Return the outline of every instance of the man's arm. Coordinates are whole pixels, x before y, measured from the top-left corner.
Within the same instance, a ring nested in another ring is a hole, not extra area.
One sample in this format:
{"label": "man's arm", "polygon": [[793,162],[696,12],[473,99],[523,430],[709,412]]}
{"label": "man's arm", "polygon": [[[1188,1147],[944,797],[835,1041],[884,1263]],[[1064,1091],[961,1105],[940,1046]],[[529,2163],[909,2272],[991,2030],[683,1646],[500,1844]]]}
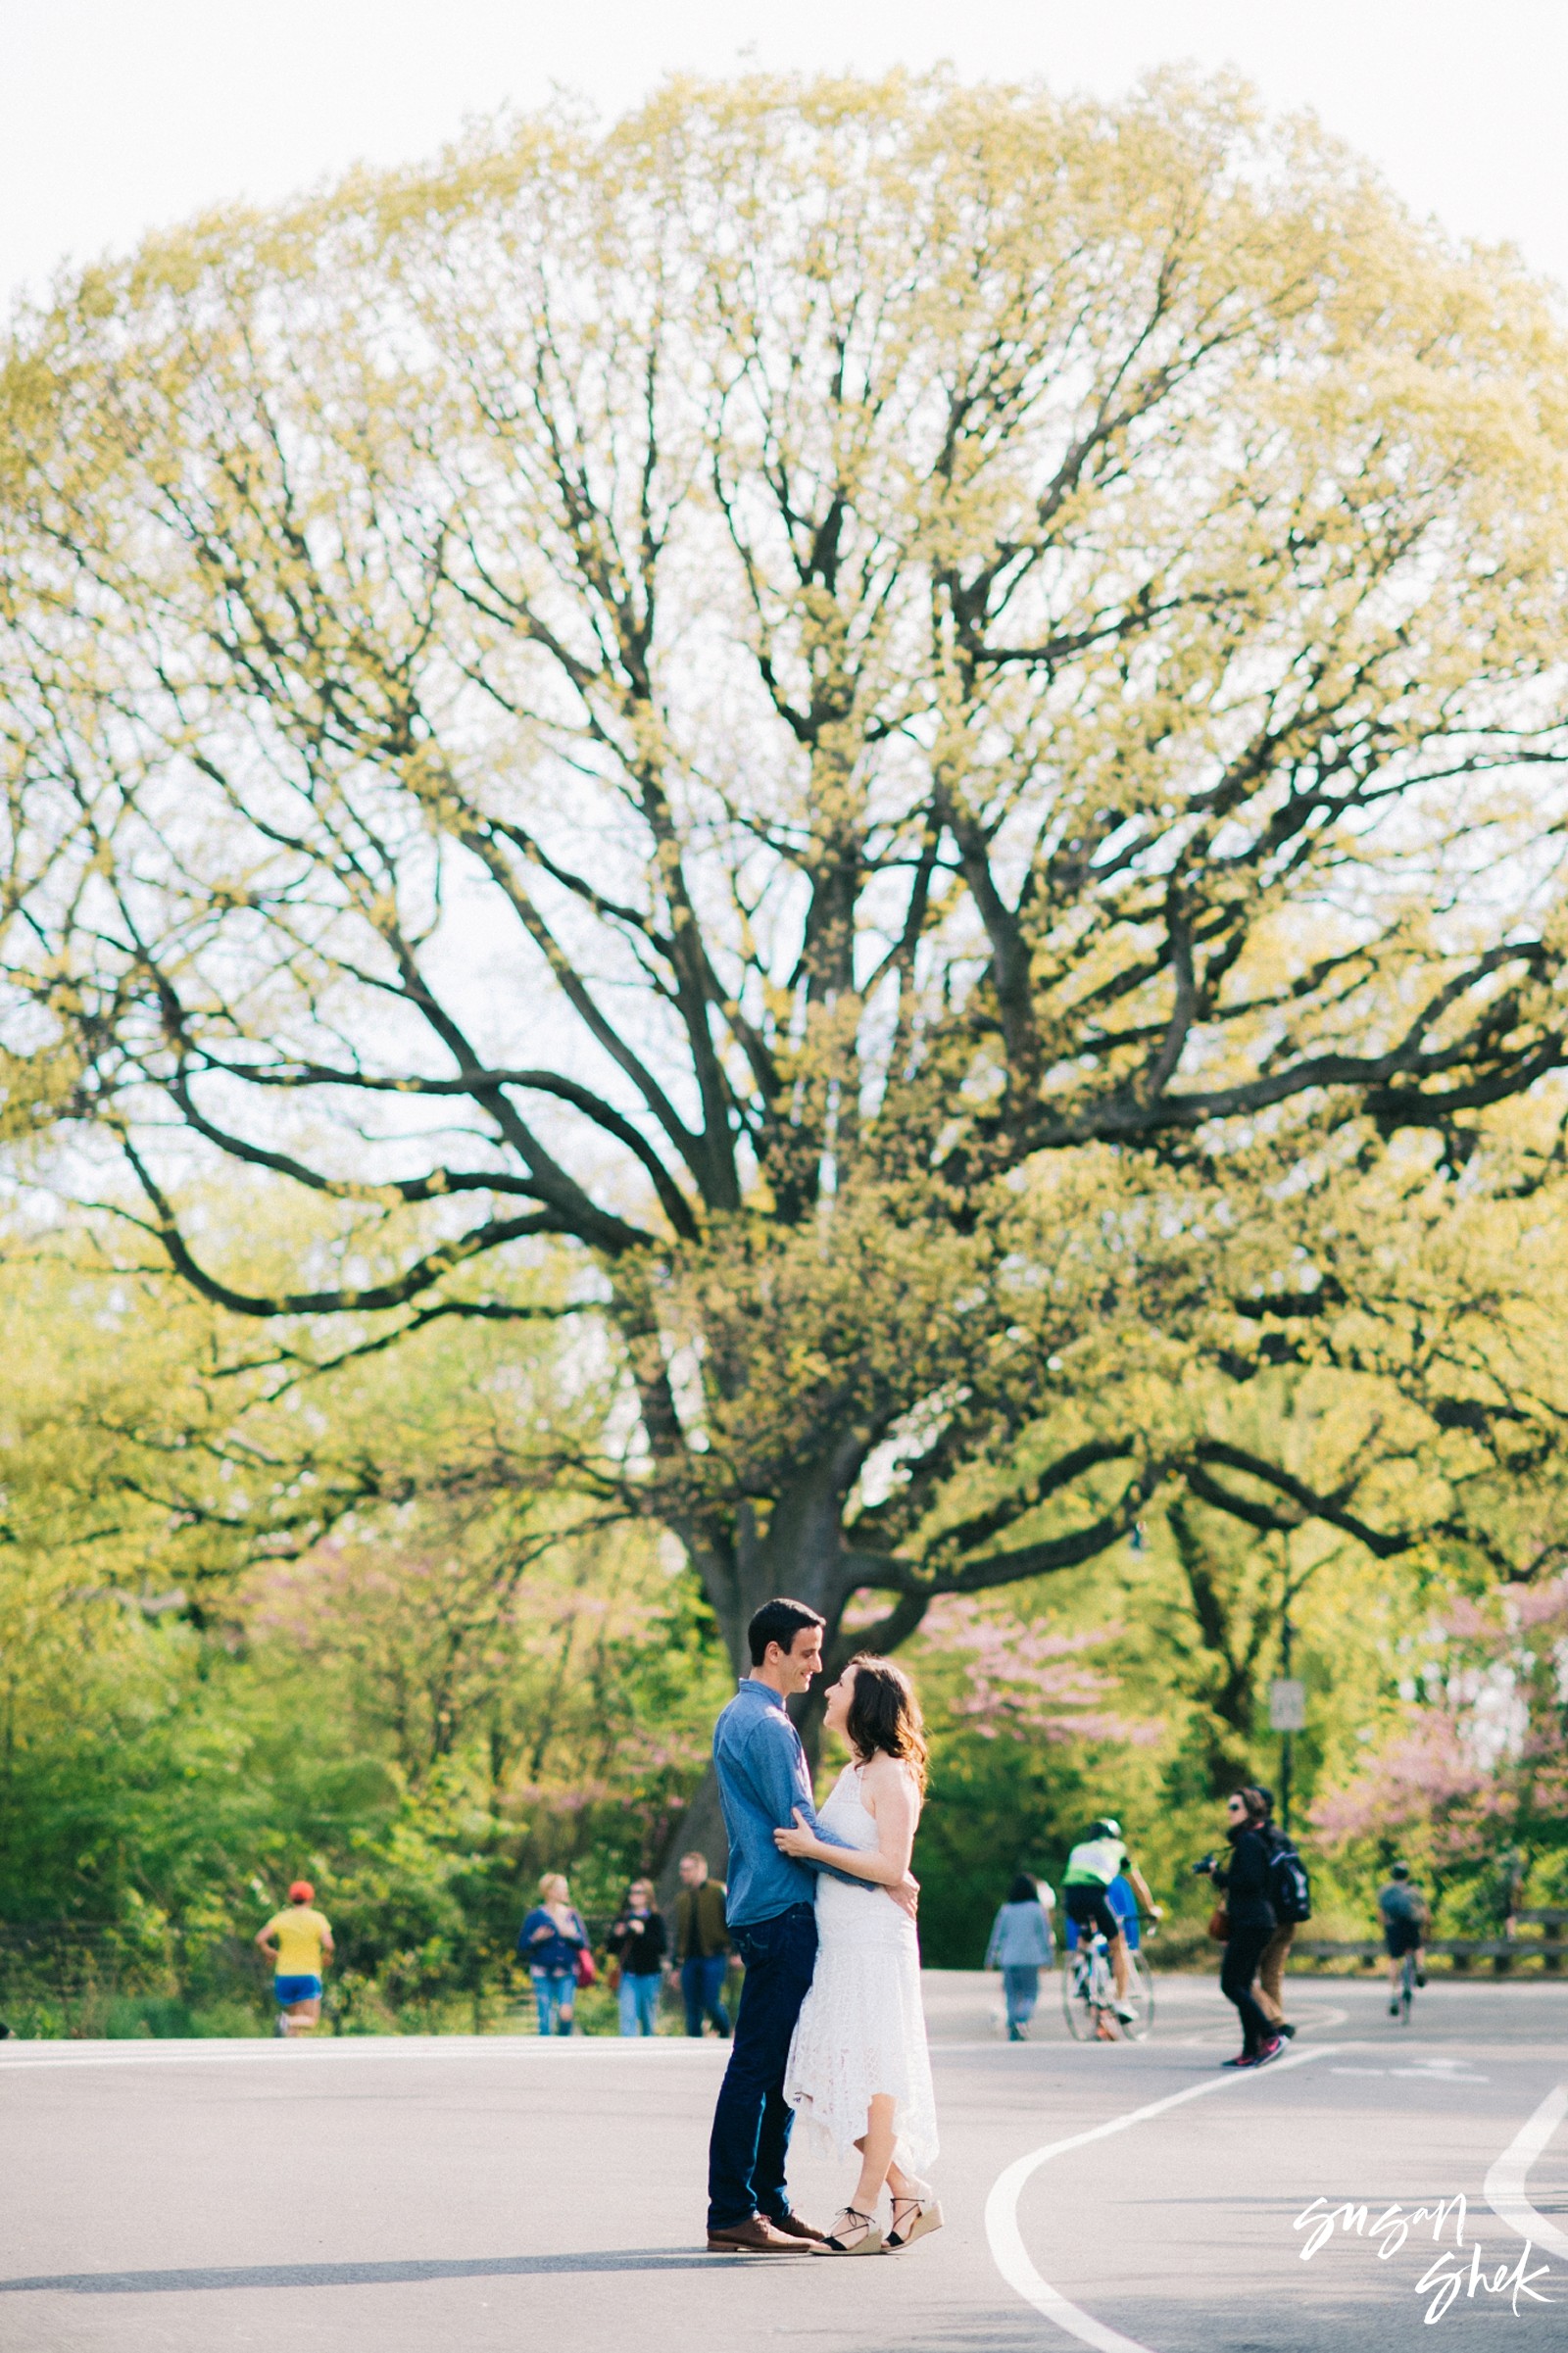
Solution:
{"label": "man's arm", "polygon": [[[857,1848],[845,1857],[844,1869],[860,1879],[890,1890],[907,1880],[917,1812],[909,1783],[905,1775],[883,1773],[874,1790],[877,1847],[869,1851]],[[809,1863],[822,1860],[825,1841],[806,1826],[798,1807],[793,1828],[775,1834],[775,1842],[785,1852]]]}
{"label": "man's arm", "polygon": [[[849,1843],[818,1825],[809,1781],[798,1738],[788,1720],[777,1721],[770,1710],[752,1730],[744,1751],[748,1774],[760,1804],[777,1829],[794,1828],[797,1809],[805,1824],[823,1844],[850,1853]],[[871,1889],[873,1884],[813,1856],[800,1858],[812,1870],[828,1870],[843,1884]]]}
{"label": "man's arm", "polygon": [[[861,1853],[818,1823],[803,1750],[787,1718],[783,1725],[760,1724],[754,1730],[746,1754],[749,1767],[760,1752],[765,1757],[766,1781],[754,1772],[754,1784],[762,1802],[772,1813],[777,1830],[805,1828],[824,1846],[848,1857]],[[860,1875],[860,1864],[838,1865],[822,1855],[798,1856],[810,1869],[827,1872],[842,1885],[859,1887],[870,1893],[885,1892],[913,1918],[916,1912],[920,1885],[906,1868],[899,1882],[882,1887],[876,1879]]]}

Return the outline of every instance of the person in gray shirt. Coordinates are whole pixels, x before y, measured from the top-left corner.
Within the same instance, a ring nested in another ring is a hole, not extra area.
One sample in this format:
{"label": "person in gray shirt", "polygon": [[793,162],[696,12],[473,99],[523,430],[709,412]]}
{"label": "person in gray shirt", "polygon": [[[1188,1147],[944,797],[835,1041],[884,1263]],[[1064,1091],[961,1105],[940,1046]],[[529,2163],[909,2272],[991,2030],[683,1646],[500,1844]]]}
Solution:
{"label": "person in gray shirt", "polygon": [[1021,1872],[1013,1880],[1006,1898],[996,1916],[987,1949],[985,1967],[1001,1969],[1004,1984],[1008,2040],[1027,2040],[1027,2027],[1037,2005],[1040,1968],[1050,1965],[1054,1956],[1052,1930],[1035,1881]]}

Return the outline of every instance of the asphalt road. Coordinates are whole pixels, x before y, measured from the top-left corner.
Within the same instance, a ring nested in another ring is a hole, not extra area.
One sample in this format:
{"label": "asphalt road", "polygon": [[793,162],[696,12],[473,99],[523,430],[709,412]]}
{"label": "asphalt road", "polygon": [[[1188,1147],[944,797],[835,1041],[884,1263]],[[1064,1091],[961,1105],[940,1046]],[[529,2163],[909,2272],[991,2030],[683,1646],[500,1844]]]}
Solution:
{"label": "asphalt road", "polygon": [[[1141,2048],[1072,2046],[1051,2008],[1026,2047],[995,2039],[988,1982],[956,1973],[927,1979],[944,2145],[939,2177],[949,2227],[899,2258],[721,2260],[702,2251],[706,2131],[724,2052],[715,2044],[438,2040],[0,2045],[0,2346],[15,2353],[197,2353],[249,2345],[341,2353],[631,2348],[636,2353],[717,2353],[792,2340],[817,2353],[1016,2353],[1087,2343],[1105,2353],[1304,2353],[1425,2346],[1560,2341],[1568,2306],[1568,1985],[1433,1985],[1401,2032],[1373,1985],[1308,1981],[1296,1990],[1300,2033],[1289,2062],[1242,2077],[1216,2067],[1237,2040],[1212,1981],[1160,1979],[1156,2036]],[[796,2203],[821,2218],[847,2185],[803,2158]],[[1463,2195],[1467,2208],[1425,2217],[1396,2244],[1410,2211]],[[1528,2234],[1537,2243],[1523,2291],[1512,2288]]]}

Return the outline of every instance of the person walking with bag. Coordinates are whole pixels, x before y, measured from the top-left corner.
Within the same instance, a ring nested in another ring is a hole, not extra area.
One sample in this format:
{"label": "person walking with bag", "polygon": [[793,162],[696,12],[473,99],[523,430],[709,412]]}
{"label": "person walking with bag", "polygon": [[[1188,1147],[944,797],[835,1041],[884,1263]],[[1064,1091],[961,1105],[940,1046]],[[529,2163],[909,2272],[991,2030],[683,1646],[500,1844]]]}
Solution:
{"label": "person walking with bag", "polygon": [[1286,2020],[1283,1998],[1284,1973],[1298,1927],[1311,1917],[1309,1877],[1290,1834],[1277,1827],[1272,1818],[1273,1791],[1259,1785],[1258,1792],[1266,1806],[1262,1833],[1270,1857],[1270,1897],[1278,1924],[1260,1955],[1254,1993],[1274,2032],[1287,2038],[1294,2038],[1296,2028]]}
{"label": "person walking with bag", "polygon": [[609,1945],[617,1960],[620,1973],[618,1990],[619,2032],[622,2036],[652,2036],[657,2031],[658,2004],[667,1938],[664,1921],[654,1907],[654,1883],[641,1879],[631,1885],[625,1906],[610,1931]]}
{"label": "person walking with bag", "polygon": [[1051,1928],[1034,1881],[1021,1871],[1012,1882],[1006,1898],[995,1917],[984,1965],[1002,1972],[1005,2004],[1007,2036],[1010,2041],[1024,2040],[1038,2001],[1040,1968],[1051,1965],[1054,1955]]}
{"label": "person walking with bag", "polygon": [[571,1903],[568,1881],[563,1874],[545,1873],[539,1883],[540,1903],[525,1916],[517,1939],[517,1952],[524,1958],[533,1986],[539,2034],[568,2036],[572,2034],[575,1991],[592,1968],[587,1928]]}
{"label": "person walking with bag", "polygon": [[1232,1850],[1229,1862],[1215,1861],[1209,1866],[1214,1883],[1223,1892],[1223,1924],[1216,1918],[1212,1933],[1224,1932],[1225,1945],[1220,1984],[1223,1994],[1236,2006],[1243,2030],[1243,2050],[1225,2066],[1251,2067],[1265,2064],[1280,2053],[1285,2044],[1251,1990],[1260,1959],[1279,1924],[1269,1893],[1271,1855],[1262,1831],[1268,1810],[1261,1791],[1250,1785],[1236,1791],[1227,1800],[1227,1838]]}
{"label": "person walking with bag", "polygon": [[731,1944],[726,1916],[726,1887],[710,1877],[707,1857],[693,1850],[679,1859],[680,1888],[675,1900],[672,1985],[678,1985],[684,2007],[686,2035],[700,2038],[705,2020],[711,2022],[720,2039],[727,2039],[731,2032],[730,2019],[722,1998],[724,1980],[731,1963]]}

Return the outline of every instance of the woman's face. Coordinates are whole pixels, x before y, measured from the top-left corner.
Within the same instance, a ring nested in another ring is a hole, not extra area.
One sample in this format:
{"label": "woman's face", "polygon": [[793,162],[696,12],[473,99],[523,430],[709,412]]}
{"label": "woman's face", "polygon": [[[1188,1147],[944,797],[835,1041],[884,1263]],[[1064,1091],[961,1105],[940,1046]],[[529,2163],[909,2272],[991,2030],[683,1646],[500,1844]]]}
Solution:
{"label": "woman's face", "polygon": [[1249,1819],[1247,1808],[1240,1796],[1233,1795],[1226,1800],[1227,1827],[1231,1829],[1247,1826]]}
{"label": "woman's face", "polygon": [[630,1905],[633,1912],[645,1913],[649,1910],[652,1898],[652,1888],[645,1883],[635,1885],[630,1891]]}
{"label": "woman's face", "polygon": [[855,1666],[847,1666],[839,1679],[826,1692],[824,1704],[825,1719],[828,1729],[843,1738],[847,1738],[847,1720],[853,1700],[856,1672]]}
{"label": "woman's face", "polygon": [[569,1884],[563,1878],[557,1878],[549,1884],[546,1896],[547,1903],[559,1908],[569,1904]]}

